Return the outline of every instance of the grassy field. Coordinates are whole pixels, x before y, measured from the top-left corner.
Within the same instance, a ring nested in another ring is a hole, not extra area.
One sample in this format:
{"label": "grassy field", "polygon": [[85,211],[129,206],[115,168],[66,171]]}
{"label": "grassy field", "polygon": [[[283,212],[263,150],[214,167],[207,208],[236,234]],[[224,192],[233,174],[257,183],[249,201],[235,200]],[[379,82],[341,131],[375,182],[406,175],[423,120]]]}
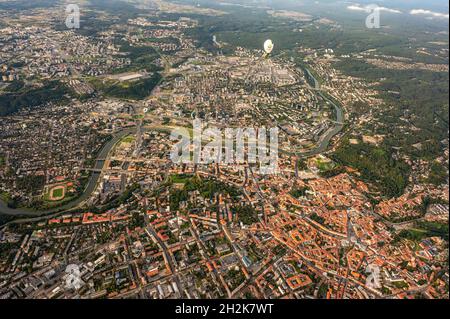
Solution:
{"label": "grassy field", "polygon": [[5,202],[8,202],[10,198],[10,194],[9,194],[5,192],[1,193],[0,194],[0,199]]}
{"label": "grassy field", "polygon": [[326,161],[319,159],[316,160],[316,165],[319,170],[323,172],[323,171],[327,171],[334,168],[337,165],[331,161]]}
{"label": "grassy field", "polygon": [[135,137],[131,135],[124,137],[124,139],[120,142],[125,143],[131,143],[135,141]]}
{"label": "grassy field", "polygon": [[92,78],[89,80],[90,84],[94,86],[96,90],[101,92],[107,96],[112,97],[124,99],[141,100],[149,96],[156,85],[158,85],[162,78],[159,73],[155,73],[147,78],[142,80],[130,82],[120,82],[108,80],[104,81],[96,78]]}
{"label": "grassy field", "polygon": [[64,194],[64,189],[62,188],[59,188],[52,190],[52,194],[53,198],[61,198]]}

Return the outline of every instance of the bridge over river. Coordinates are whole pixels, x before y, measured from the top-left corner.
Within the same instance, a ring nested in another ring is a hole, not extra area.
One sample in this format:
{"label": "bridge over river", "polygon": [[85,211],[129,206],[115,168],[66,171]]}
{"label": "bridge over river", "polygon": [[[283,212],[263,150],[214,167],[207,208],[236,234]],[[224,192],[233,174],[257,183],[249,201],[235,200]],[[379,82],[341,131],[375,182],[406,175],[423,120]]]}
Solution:
{"label": "bridge over river", "polygon": [[[96,164],[93,169],[89,169],[91,173],[88,183],[82,195],[73,201],[59,207],[47,210],[40,211],[23,208],[14,209],[9,207],[5,202],[0,199],[0,214],[6,215],[43,218],[54,215],[75,210],[82,206],[95,190],[105,163],[112,148],[126,135],[138,133],[138,127],[122,130],[114,135],[113,138],[104,145],[97,157]],[[326,132],[321,138],[318,144],[315,148],[305,152],[291,154],[301,157],[308,157],[325,152],[327,150],[332,138],[341,131],[344,125],[344,113],[341,107],[327,97],[321,92],[319,83],[308,69],[305,70],[314,82],[314,88],[321,97],[328,101],[334,106],[336,113],[336,118],[333,122],[335,125]],[[289,152],[285,151],[283,152],[289,154]]]}

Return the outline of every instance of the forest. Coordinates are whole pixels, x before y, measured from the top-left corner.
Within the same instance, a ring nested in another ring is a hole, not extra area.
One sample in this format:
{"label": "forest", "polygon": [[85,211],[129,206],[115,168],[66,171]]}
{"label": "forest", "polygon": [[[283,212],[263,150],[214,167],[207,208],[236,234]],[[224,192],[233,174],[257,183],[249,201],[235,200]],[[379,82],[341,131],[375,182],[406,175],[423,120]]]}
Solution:
{"label": "forest", "polygon": [[391,153],[386,149],[362,143],[357,145],[352,145],[346,141],[337,150],[333,156],[334,160],[343,165],[356,168],[361,174],[363,179],[370,181],[378,187],[382,194],[388,197],[397,197],[402,195],[404,190],[407,185],[409,173],[409,168],[407,164],[399,160],[394,159]]}
{"label": "forest", "polygon": [[46,103],[55,102],[62,102],[68,99],[64,96],[71,92],[58,81],[47,82],[43,87],[37,88],[33,88],[21,89],[16,92],[12,92],[0,95],[0,116],[12,114],[25,107],[35,107]]}

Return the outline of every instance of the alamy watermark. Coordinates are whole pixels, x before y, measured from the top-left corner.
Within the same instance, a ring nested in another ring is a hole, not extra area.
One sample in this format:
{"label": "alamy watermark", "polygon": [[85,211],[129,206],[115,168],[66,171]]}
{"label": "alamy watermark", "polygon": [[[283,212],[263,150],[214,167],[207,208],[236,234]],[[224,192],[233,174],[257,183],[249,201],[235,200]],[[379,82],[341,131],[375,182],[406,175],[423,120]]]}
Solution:
{"label": "alamy watermark", "polygon": [[227,128],[223,129],[207,127],[199,119],[195,119],[193,122],[192,137],[190,129],[184,128],[179,128],[172,130],[170,138],[173,141],[178,141],[174,146],[171,152],[170,157],[173,162],[177,164],[210,164],[214,163],[219,164],[257,164],[259,168],[259,173],[265,175],[278,173],[278,127],[268,129],[264,127],[254,128]]}
{"label": "alamy watermark", "polygon": [[366,19],[365,23],[367,28],[372,29],[379,29],[381,26],[381,17],[380,13],[382,8],[375,4],[372,4],[365,7],[366,10],[369,14]]}
{"label": "alamy watermark", "polygon": [[68,289],[79,290],[84,284],[83,280],[81,278],[81,272],[79,266],[75,264],[69,264],[66,268],[65,273],[66,271],[65,284],[65,288]]}
{"label": "alamy watermark", "polygon": [[80,27],[80,9],[78,5],[74,4],[70,4],[66,6],[66,14],[67,14],[65,22],[67,28],[70,29],[79,29]]}
{"label": "alamy watermark", "polygon": [[371,264],[369,264],[366,269],[366,273],[370,274],[366,277],[366,286],[373,289],[378,289],[382,287],[381,285],[380,274],[380,269],[377,265]]}

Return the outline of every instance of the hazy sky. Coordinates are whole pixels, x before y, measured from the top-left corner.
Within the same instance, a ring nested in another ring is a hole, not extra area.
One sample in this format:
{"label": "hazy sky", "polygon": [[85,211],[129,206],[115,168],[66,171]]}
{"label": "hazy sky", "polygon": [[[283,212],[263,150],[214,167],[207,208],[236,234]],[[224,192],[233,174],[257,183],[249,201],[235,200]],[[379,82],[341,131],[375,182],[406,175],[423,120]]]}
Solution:
{"label": "hazy sky", "polygon": [[443,12],[448,12],[449,5],[448,0],[357,0],[348,2],[352,2],[364,4],[373,3],[390,8],[391,7],[413,9],[433,9],[440,10]]}
{"label": "hazy sky", "polygon": [[304,11],[310,13],[333,12],[352,13],[364,12],[365,7],[370,4],[375,4],[383,8],[384,13],[398,15],[404,17],[408,16],[444,22],[448,21],[449,5],[447,0],[191,0],[183,0],[181,1],[194,3],[207,1],[216,4],[225,3],[242,4],[247,6],[264,7],[271,7],[275,9],[287,9]]}
{"label": "hazy sky", "polygon": [[247,4],[267,4],[278,5],[283,4],[296,5],[312,5],[316,3],[322,4],[337,3],[342,3],[343,5],[355,3],[356,4],[377,4],[377,5],[389,8],[391,7],[395,8],[412,9],[418,9],[439,10],[439,12],[448,12],[449,5],[447,0],[347,0],[278,0],[219,0],[216,2],[229,2]]}

